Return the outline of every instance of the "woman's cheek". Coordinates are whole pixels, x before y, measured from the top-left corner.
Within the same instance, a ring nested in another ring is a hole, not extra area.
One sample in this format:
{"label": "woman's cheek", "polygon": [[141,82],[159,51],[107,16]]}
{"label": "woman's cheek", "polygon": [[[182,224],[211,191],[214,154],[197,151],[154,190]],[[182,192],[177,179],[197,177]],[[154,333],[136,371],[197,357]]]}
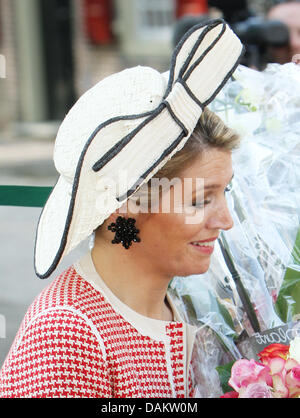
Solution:
{"label": "woman's cheek", "polygon": [[195,206],[188,206],[190,207],[185,207],[184,212],[184,221],[186,225],[192,225],[199,226],[203,224],[204,220],[204,208],[199,208]]}

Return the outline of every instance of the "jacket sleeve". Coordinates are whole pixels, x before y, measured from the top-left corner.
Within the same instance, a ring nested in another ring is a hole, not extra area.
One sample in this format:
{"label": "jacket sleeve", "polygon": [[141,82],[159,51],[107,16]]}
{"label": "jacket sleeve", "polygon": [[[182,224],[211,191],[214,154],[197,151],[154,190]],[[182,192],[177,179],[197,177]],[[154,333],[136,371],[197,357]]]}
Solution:
{"label": "jacket sleeve", "polygon": [[63,397],[112,397],[112,390],[104,352],[100,339],[93,328],[83,315],[63,308],[55,308],[44,312],[34,319],[26,328],[23,334],[15,340],[0,372],[0,397],[11,398],[15,397],[20,398]]}

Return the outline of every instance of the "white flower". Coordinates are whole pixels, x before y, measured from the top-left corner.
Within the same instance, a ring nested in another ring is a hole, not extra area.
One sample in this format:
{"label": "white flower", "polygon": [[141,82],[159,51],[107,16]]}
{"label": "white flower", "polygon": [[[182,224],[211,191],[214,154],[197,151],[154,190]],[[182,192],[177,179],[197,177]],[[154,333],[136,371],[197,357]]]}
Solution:
{"label": "white flower", "polygon": [[240,65],[234,73],[234,77],[244,89],[240,93],[244,101],[249,103],[253,106],[259,106],[262,102],[265,95],[265,74],[256,70]]}
{"label": "white flower", "polygon": [[289,356],[291,358],[298,362],[300,365],[300,336],[296,336],[290,343]]}
{"label": "white flower", "polygon": [[225,121],[228,126],[239,133],[243,137],[250,137],[254,135],[255,130],[259,128],[262,122],[262,116],[261,112],[255,112],[243,113],[239,114],[234,111],[234,109],[230,109],[226,112],[219,112],[218,115]]}

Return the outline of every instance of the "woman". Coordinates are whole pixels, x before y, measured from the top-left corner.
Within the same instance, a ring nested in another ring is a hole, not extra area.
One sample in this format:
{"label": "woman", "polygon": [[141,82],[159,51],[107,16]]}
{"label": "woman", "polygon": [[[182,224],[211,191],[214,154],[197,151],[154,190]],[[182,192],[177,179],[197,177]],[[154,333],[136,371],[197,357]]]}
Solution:
{"label": "woman", "polygon": [[[231,151],[238,143],[238,137],[223,125],[222,121],[205,108],[232,74],[242,52],[242,45],[223,20],[216,20],[206,25],[197,25],[189,31],[175,50],[167,84],[165,76],[149,68],[137,67],[108,77],[85,94],[73,107],[63,122],[56,138],[54,158],[60,177],[40,217],[35,248],[35,266],[38,277],[45,278],[52,273],[63,256],[95,230],[94,248],[50,284],[31,305],[0,373],[0,396],[8,397],[192,397],[192,382],[189,369],[193,340],[193,329],[182,321],[167,291],[170,280],[176,275],[184,276],[205,272],[208,268],[213,245],[221,229],[225,230],[233,226],[224,195],[232,176]],[[151,185],[154,179],[165,179],[163,191]],[[186,179],[202,179],[192,191]],[[172,202],[165,211],[164,199]],[[176,178],[176,182],[172,184],[165,181]],[[160,191],[154,198],[152,191]],[[188,201],[182,199],[181,190]]]}

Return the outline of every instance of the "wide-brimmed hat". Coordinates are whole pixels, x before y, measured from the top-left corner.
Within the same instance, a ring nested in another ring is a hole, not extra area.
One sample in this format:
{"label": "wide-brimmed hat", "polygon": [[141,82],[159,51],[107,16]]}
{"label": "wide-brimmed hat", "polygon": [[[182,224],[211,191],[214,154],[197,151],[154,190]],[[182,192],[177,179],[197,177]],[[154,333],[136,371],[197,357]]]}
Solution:
{"label": "wide-brimmed hat", "polygon": [[54,149],[54,160],[55,166],[60,175],[56,184],[43,209],[38,223],[35,247],[35,272],[41,278],[46,278],[53,272],[63,257],[85,239],[144,184],[177,152],[183,147],[193,131],[205,106],[211,102],[232,74],[238,64],[244,48],[239,39],[222,19],[215,19],[195,26],[185,34],[173,53],[169,72],[162,74],[154,69],[140,66],[124,70],[105,78],[81,96],[65,117],[58,131]]}

